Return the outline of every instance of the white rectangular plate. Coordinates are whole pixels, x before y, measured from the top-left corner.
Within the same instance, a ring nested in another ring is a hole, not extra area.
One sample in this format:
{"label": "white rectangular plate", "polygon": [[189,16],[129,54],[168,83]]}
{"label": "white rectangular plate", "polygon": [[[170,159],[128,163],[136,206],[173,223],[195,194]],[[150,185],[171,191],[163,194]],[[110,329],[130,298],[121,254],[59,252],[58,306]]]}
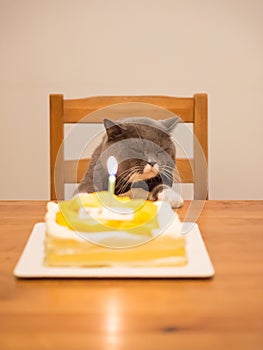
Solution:
{"label": "white rectangular plate", "polygon": [[110,278],[205,278],[214,276],[214,269],[208,254],[197,224],[193,223],[185,223],[184,230],[186,239],[187,247],[188,264],[181,267],[100,267],[96,268],[80,267],[49,267],[43,266],[44,252],[45,227],[44,223],[37,223],[34,227],[22,254],[14,270],[14,276],[22,278]]}

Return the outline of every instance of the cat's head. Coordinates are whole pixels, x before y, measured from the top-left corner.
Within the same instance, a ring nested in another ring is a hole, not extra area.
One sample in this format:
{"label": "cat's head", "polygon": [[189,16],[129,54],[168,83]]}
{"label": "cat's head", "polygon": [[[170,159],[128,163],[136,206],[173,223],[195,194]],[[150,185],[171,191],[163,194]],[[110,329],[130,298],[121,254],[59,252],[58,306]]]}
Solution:
{"label": "cat's head", "polygon": [[156,177],[159,174],[171,177],[175,166],[175,145],[171,138],[171,134],[173,130],[180,121],[179,117],[175,117],[170,119],[157,121],[149,118],[139,117],[137,118],[130,118],[120,121],[112,121],[105,118],[104,123],[106,131],[106,137],[104,147],[107,157],[111,155],[115,157],[118,163],[117,182],[120,186],[125,183],[133,183],[141,180],[145,180]]}

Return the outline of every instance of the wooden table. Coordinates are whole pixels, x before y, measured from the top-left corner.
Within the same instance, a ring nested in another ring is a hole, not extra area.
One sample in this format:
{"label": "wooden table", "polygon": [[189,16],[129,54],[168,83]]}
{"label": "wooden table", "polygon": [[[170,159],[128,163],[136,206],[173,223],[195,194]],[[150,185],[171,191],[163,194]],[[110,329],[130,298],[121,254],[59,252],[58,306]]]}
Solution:
{"label": "wooden table", "polygon": [[[143,280],[120,280],[114,279],[102,280],[74,279],[68,280],[44,279],[20,280],[13,277],[12,271],[21,253],[34,224],[43,220],[46,202],[17,201],[15,202],[0,202],[1,231],[0,238],[0,349],[64,349],[95,349],[203,349],[263,349],[263,267],[262,263],[263,243],[263,201],[208,201],[198,221],[199,226],[217,272],[213,279],[199,280],[163,280],[159,279]],[[179,212],[183,218],[187,205]]]}

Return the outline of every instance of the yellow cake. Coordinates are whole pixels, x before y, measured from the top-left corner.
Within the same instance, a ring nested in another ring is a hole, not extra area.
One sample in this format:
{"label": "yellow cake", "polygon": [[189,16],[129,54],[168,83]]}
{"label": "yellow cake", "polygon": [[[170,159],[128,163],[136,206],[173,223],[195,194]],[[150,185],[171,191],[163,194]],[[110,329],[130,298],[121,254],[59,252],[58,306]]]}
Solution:
{"label": "yellow cake", "polygon": [[70,201],[64,201],[59,203],[49,202],[47,208],[47,213],[45,217],[46,230],[45,247],[45,257],[44,264],[48,266],[75,266],[82,267],[117,266],[181,266],[187,263],[185,240],[181,233],[182,224],[179,219],[177,214],[172,210],[167,202],[153,202],[141,200],[133,200],[113,196],[106,192],[100,192],[91,194],[80,194]]}

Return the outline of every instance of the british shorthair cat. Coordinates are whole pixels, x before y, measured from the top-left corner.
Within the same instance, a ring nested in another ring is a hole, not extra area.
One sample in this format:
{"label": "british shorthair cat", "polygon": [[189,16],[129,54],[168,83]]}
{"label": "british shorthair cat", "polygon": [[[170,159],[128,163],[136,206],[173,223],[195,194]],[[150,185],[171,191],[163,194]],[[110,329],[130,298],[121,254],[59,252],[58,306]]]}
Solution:
{"label": "british shorthair cat", "polygon": [[132,198],[142,198],[154,201],[159,200],[168,201],[174,209],[183,205],[183,198],[172,189],[173,181],[173,174],[175,167],[175,146],[171,138],[171,133],[179,122],[179,117],[176,117],[164,120],[155,120],[143,117],[136,117],[134,118],[129,118],[118,121],[104,120],[104,125],[106,130],[106,134],[103,138],[101,143],[95,150],[91,159],[90,165],[83,179],[77,188],[79,192],[90,192],[107,190],[108,186],[108,181],[107,160],[110,156],[114,156],[117,160],[118,164],[118,169],[116,177],[115,195],[124,196],[128,195]]}

